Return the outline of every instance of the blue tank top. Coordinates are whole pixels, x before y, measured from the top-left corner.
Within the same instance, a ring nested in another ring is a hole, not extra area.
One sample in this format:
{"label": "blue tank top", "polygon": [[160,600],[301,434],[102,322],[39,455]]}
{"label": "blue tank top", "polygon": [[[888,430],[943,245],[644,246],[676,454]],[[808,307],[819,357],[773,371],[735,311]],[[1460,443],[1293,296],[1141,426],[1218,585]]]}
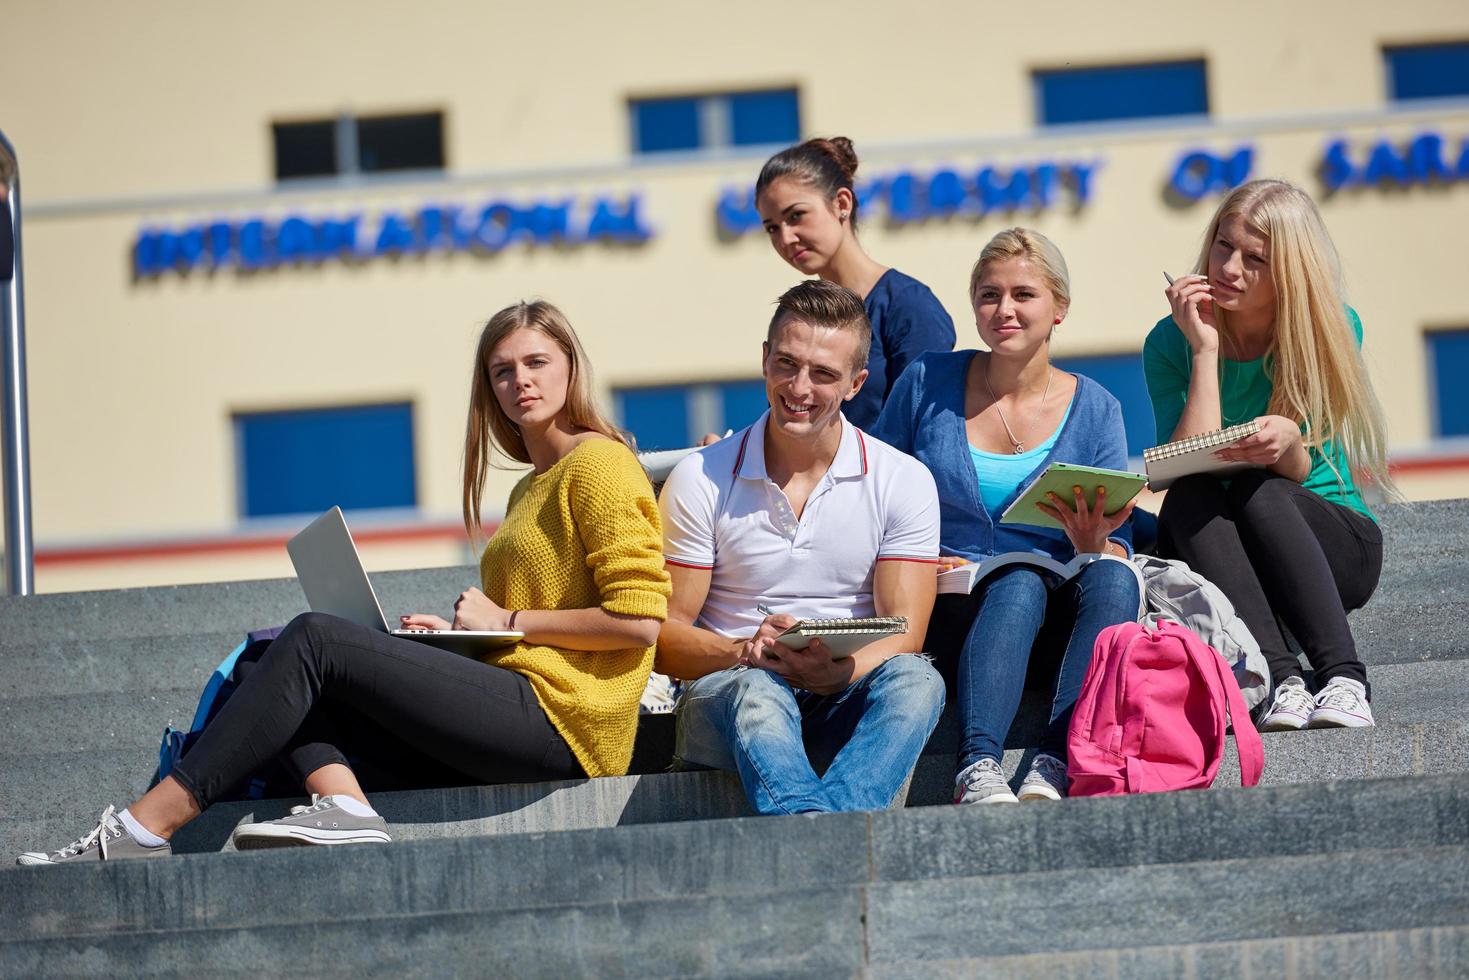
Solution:
{"label": "blue tank top", "polygon": [[969,446],[971,460],[975,468],[983,504],[993,520],[998,520],[1004,504],[1055,445],[1071,411],[1071,404],[1068,404],[1067,411],[1056,428],[1046,440],[1032,449],[1020,454],[1001,454],[988,452]]}

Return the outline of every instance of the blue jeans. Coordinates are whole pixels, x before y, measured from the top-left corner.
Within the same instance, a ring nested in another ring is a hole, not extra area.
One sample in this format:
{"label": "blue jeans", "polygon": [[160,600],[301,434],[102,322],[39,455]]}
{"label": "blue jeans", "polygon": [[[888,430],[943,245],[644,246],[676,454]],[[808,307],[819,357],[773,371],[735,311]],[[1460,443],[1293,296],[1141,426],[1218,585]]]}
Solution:
{"label": "blue jeans", "polygon": [[924,657],[903,654],[888,660],[838,694],[823,696],[794,688],[774,672],[739,666],[700,678],[687,687],[676,708],[677,726],[675,765],[737,771],[752,807],[760,814],[863,811],[887,808],[894,801],[938,720],[944,704],[944,682]]}
{"label": "blue jeans", "polygon": [[[999,760],[1020,701],[1032,657],[1039,654],[1054,659],[1056,646],[1062,650],[1054,678],[1048,722],[1038,748],[1064,761],[1070,717],[1086,673],[1098,634],[1109,625],[1137,620],[1140,598],[1138,581],[1131,569],[1117,561],[1093,561],[1078,575],[1064,584],[1028,566],[1008,566],[981,582],[970,596],[940,596],[945,615],[935,609],[935,625],[970,623],[958,654],[956,689],[962,729],[959,757],[960,770],[984,757]],[[942,643],[930,643],[930,649],[941,649]]]}

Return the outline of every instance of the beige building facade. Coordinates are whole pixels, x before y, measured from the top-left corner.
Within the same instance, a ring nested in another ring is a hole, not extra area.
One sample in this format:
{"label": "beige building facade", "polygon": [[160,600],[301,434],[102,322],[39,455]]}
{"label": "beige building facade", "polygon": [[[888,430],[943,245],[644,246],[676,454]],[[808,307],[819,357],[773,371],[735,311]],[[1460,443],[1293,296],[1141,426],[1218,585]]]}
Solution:
{"label": "beige building facade", "polygon": [[[625,410],[648,388],[687,390],[688,430],[726,418],[707,398],[758,375],[758,347],[773,299],[797,278],[749,223],[745,196],[769,148],[719,141],[681,153],[638,152],[637,105],[688,96],[707,120],[721,93],[792,92],[801,136],[842,133],[855,140],[868,186],[861,237],[871,255],[929,284],[955,320],[961,348],[978,345],[966,296],[968,270],[988,236],[1015,223],[1036,227],[1060,245],[1072,270],[1074,305],[1054,349],[1064,363],[1136,357],[1148,328],[1166,313],[1162,273],[1187,270],[1218,196],[1245,177],[1284,176],[1316,195],[1342,258],[1404,492],[1416,498],[1469,494],[1469,449],[1445,423],[1435,364],[1469,326],[1469,300],[1461,286],[1469,220],[1469,98],[1393,99],[1390,51],[1469,39],[1469,8],[1459,3],[1137,4],[979,5],[746,4],[736,12],[712,5],[259,3],[246,7],[156,2],[123,5],[12,0],[4,8],[8,50],[0,65],[0,127],[20,154],[37,586],[45,591],[288,575],[282,541],[303,518],[247,512],[241,419],[365,404],[410,406],[412,505],[352,516],[370,569],[467,561],[470,551],[457,518],[464,416],[473,345],[484,319],[509,302],[538,295],[561,305],[582,336],[608,404]],[[398,115],[435,114],[442,125],[442,167],[278,180],[282,124]],[[1201,62],[1207,111],[1161,118],[1050,125],[1038,113],[1047,71]],[[487,499],[501,501],[516,475],[499,472]]]}

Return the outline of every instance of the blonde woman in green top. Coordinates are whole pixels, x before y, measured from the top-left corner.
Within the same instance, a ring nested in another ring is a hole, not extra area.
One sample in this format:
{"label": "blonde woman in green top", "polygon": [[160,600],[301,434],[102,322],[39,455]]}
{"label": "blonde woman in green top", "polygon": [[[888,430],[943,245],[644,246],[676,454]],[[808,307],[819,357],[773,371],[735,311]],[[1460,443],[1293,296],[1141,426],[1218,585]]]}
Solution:
{"label": "blonde woman in green top", "polygon": [[[1188,476],[1170,486],[1160,515],[1159,552],[1180,559],[1221,587],[1250,628],[1270,664],[1275,691],[1260,726],[1266,730],[1371,726],[1370,689],[1347,622],[1347,612],[1365,604],[1376,587],[1382,563],[1382,535],[1359,490],[1359,481],[1371,482],[1390,495],[1395,492],[1387,472],[1382,414],[1361,360],[1362,322],[1344,302],[1339,261],[1318,210],[1306,192],[1284,181],[1263,180],[1246,183],[1225,197],[1209,226],[1194,274],[1181,276],[1166,290],[1172,313],[1153,328],[1144,346],[1144,366],[1160,442],[1177,440],[1255,419],[1260,431],[1217,455],[1257,467],[1224,479],[1209,475]],[[1298,660],[1287,648],[1279,622],[1298,640],[1315,674],[1316,694],[1309,692]]]}

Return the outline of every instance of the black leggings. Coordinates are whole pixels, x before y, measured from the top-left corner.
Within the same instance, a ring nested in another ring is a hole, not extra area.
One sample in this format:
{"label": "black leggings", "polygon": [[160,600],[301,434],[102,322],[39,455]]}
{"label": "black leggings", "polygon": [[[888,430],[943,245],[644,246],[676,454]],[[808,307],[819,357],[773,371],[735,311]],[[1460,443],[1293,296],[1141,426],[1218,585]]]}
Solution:
{"label": "black leggings", "polygon": [[296,617],[270,646],[171,773],[203,809],[275,759],[300,780],[328,763],[352,764],[366,791],[480,783],[523,782],[584,777],[584,773],[563,738],[547,718],[527,680],[519,674],[420,643],[375,631],[326,614],[309,613]]}
{"label": "black leggings", "polygon": [[1168,489],[1160,516],[1159,554],[1180,559],[1222,589],[1257,640],[1269,664],[1273,685],[1302,674],[1298,660],[1289,651],[1279,621],[1289,629],[1315,671],[1318,687],[1339,676],[1367,683],[1366,669],[1359,659],[1345,614],[1366,604],[1378,582],[1383,556],[1381,531],[1372,520],[1346,506],[1333,503],[1287,478],[1262,470],[1250,470],[1225,482],[1209,475],[1196,475],[1179,480]]}

